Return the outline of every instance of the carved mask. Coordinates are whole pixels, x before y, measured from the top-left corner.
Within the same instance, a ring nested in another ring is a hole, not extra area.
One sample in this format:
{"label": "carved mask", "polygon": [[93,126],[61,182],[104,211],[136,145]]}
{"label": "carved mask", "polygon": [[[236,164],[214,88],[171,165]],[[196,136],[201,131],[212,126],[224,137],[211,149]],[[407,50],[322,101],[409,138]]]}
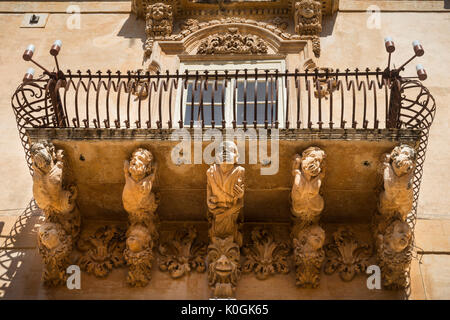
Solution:
{"label": "carved mask", "polygon": [[159,4],[155,4],[152,8],[152,18],[155,20],[160,20],[164,18],[165,12],[165,5],[161,3],[157,3]]}
{"label": "carved mask", "polygon": [[210,264],[209,267],[210,271],[214,272],[220,279],[224,280],[231,276],[236,272],[238,267],[239,261],[239,248],[237,244],[233,242],[232,237],[225,238],[227,239],[214,238],[213,242],[208,248],[208,260]]}
{"label": "carved mask", "polygon": [[59,233],[60,233],[59,229],[55,224],[51,223],[44,223],[39,229],[39,233],[38,231],[40,241],[45,247],[51,250],[57,247],[61,244],[60,237]]}
{"label": "carved mask", "polygon": [[149,247],[151,240],[149,233],[149,232],[145,227],[141,226],[132,226],[130,229],[126,242],[127,247],[130,251],[135,253],[140,252],[144,250]]}
{"label": "carved mask", "polygon": [[34,165],[38,168],[44,172],[48,172],[50,170],[53,159],[53,150],[51,150],[50,146],[47,146],[43,143],[35,143],[31,148],[31,152],[33,160]]}

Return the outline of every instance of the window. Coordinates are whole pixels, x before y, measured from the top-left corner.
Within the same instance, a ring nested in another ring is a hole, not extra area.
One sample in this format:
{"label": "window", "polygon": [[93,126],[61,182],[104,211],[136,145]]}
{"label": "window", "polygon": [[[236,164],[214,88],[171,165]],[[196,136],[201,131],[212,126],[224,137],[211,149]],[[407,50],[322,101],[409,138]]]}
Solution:
{"label": "window", "polygon": [[[245,63],[226,62],[222,64],[210,62],[194,63],[181,63],[180,73],[184,73],[187,69],[190,75],[198,71],[200,76],[204,74],[205,69],[209,71],[210,79],[207,85],[201,76],[198,80],[190,79],[185,88],[180,88],[177,99],[181,99],[183,108],[183,126],[200,126],[202,119],[205,126],[212,126],[213,122],[219,128],[224,120],[227,127],[231,127],[235,118],[237,126],[243,126],[245,120],[248,126],[253,126],[255,119],[258,126],[264,126],[266,120],[269,127],[275,125],[275,121],[278,117],[279,127],[283,127],[284,121],[285,92],[281,76],[277,80],[271,76],[267,80],[263,77],[264,71],[284,70],[284,61],[267,61],[257,62],[253,61]],[[243,77],[244,71],[246,68],[249,74],[254,74],[255,67],[261,75],[257,82],[249,77],[245,81]],[[216,86],[212,75],[216,69],[222,75],[224,70],[229,70],[228,78],[219,77]],[[179,121],[179,112],[175,112],[175,120]],[[235,78],[236,70],[238,70],[239,78]],[[180,105],[180,100],[176,105]]]}

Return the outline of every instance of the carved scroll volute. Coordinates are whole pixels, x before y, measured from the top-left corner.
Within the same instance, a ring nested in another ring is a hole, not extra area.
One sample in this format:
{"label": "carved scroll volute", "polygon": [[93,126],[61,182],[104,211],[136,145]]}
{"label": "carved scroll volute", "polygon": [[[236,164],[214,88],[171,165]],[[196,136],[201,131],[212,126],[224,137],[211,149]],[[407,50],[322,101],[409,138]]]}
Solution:
{"label": "carved scroll volute", "polygon": [[401,145],[396,147],[388,154],[383,155],[382,160],[382,165],[380,174],[383,178],[383,188],[379,197],[378,212],[375,216],[375,239],[377,246],[377,259],[382,272],[383,285],[388,289],[404,289],[407,285],[407,271],[411,261],[412,239],[412,232],[406,220],[413,207],[413,182],[416,158],[416,153],[414,149],[407,145]]}
{"label": "carved scroll volute", "polygon": [[320,193],[323,178],[325,177],[324,162],[326,155],[324,151],[317,147],[312,146],[303,151],[302,155],[295,154],[292,165],[292,173],[294,179],[290,197],[291,203],[291,210],[293,221],[293,226],[291,234],[294,251],[294,259],[296,266],[296,283],[301,287],[307,287],[316,288],[320,282],[320,273],[322,264],[324,260],[324,252],[322,248],[325,240],[325,232],[318,224],[320,219],[320,215],[324,208],[324,201]]}
{"label": "carved scroll volute", "polygon": [[126,261],[129,266],[128,284],[135,286],[143,286],[147,284],[150,279],[150,270],[153,257],[152,251],[154,242],[158,239],[157,225],[158,219],[155,212],[159,203],[159,196],[154,190],[157,169],[151,152],[142,148],[138,148],[132,153],[130,161],[125,160],[124,165],[125,184],[122,196],[123,205],[128,214],[130,226],[127,233],[125,256]]}
{"label": "carved scroll volute", "polygon": [[[208,249],[208,254],[209,268],[208,277],[210,285],[214,287],[215,296],[222,296],[227,295],[230,297],[236,285],[237,279],[239,274],[233,271],[231,275],[223,276],[223,270],[221,270],[222,261],[215,261],[222,256],[210,255],[210,250],[218,250],[217,248],[225,245],[233,249],[236,253],[237,257],[235,263],[239,268],[239,249],[242,245],[242,235],[239,229],[239,220],[242,220],[242,210],[244,203],[244,179],[245,169],[237,164],[239,155],[237,147],[233,142],[225,141],[220,144],[219,148],[220,152],[216,156],[216,163],[212,165],[207,172],[207,199],[209,230],[209,238],[212,243]],[[211,268],[211,264],[218,267]]]}
{"label": "carved scroll volute", "polygon": [[153,43],[155,39],[162,39],[168,37],[172,34],[173,28],[173,11],[172,6],[162,3],[155,3],[147,6],[145,17],[146,23],[146,33],[147,37],[146,41],[144,45],[145,55],[150,57],[153,47]]}
{"label": "carved scroll volute", "polygon": [[65,283],[65,272],[69,262],[69,257],[73,249],[73,244],[77,239],[79,235],[81,222],[80,214],[76,204],[77,192],[77,187],[67,181],[67,164],[64,160],[64,154],[63,150],[56,150],[54,145],[50,142],[46,141],[39,141],[31,145],[31,153],[33,173],[33,195],[36,202],[45,215],[45,221],[39,230],[38,235],[38,239],[39,251],[43,258],[45,264],[43,278],[45,284],[51,286]]}

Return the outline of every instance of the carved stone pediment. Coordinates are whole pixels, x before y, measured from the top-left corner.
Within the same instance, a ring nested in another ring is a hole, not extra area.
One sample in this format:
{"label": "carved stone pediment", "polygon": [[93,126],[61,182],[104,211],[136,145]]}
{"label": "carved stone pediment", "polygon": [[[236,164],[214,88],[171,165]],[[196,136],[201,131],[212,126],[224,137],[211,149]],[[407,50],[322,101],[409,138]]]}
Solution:
{"label": "carved stone pediment", "polygon": [[237,28],[228,28],[228,32],[224,33],[219,33],[211,35],[200,43],[196,54],[264,54],[268,52],[268,44],[258,36],[249,34],[245,35],[241,34]]}

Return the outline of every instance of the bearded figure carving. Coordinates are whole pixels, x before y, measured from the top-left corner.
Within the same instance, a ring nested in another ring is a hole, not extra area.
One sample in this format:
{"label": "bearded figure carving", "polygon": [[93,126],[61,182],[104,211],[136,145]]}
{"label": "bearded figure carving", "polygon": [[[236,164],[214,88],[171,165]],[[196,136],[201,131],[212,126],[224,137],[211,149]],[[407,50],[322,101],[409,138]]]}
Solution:
{"label": "bearded figure carving", "polygon": [[211,239],[215,237],[224,238],[231,236],[238,245],[242,247],[242,235],[239,230],[238,219],[242,217],[241,213],[244,203],[244,179],[245,169],[237,164],[239,154],[236,146],[233,142],[225,141],[220,144],[219,149],[223,151],[216,155],[216,163],[212,165],[207,172],[207,196],[208,218],[210,224],[209,235]]}
{"label": "bearded figure carving", "polygon": [[304,0],[295,3],[295,24],[296,32],[301,35],[318,35],[322,30],[322,21],[321,4],[319,1],[311,0]]}
{"label": "bearded figure carving", "polygon": [[325,173],[324,170],[324,159],[327,157],[324,151],[317,147],[309,147],[300,155],[295,155],[293,162],[292,173],[294,177],[294,181],[291,193],[291,212],[294,217],[294,234],[297,234],[299,230],[308,225],[318,223],[320,218],[320,214],[324,208],[324,200],[320,194],[320,190]]}
{"label": "bearded figure carving", "polygon": [[379,213],[386,219],[394,216],[399,218],[403,221],[405,221],[408,214],[412,209],[413,205],[413,179],[416,157],[416,153],[414,149],[407,145],[401,145],[394,148],[390,154],[385,154],[383,157],[383,190],[380,195],[378,209]]}
{"label": "bearded figure carving", "polygon": [[130,286],[142,287],[147,285],[151,278],[151,271],[153,256],[153,242],[146,226],[139,224],[135,224],[128,229],[127,234],[126,247],[124,253],[124,257],[129,267],[127,282]]}
{"label": "bearded figure carving", "polygon": [[[63,150],[56,150],[53,144],[47,141],[39,141],[31,145],[31,153],[33,173],[33,195],[38,206],[43,212],[45,216],[45,227],[38,234],[39,251],[43,257],[45,265],[44,270],[44,282],[48,285],[56,285],[64,283],[65,275],[65,268],[63,273],[59,272],[72,251],[73,243],[79,235],[81,222],[80,214],[77,207],[75,200],[77,196],[77,187],[67,183],[66,165],[64,161],[64,155]],[[55,257],[47,256],[54,253]],[[58,281],[58,274],[60,277]]]}
{"label": "bearded figure carving", "polygon": [[[154,191],[156,172],[156,166],[151,152],[142,148],[138,148],[132,154],[130,161],[125,160],[124,164],[125,184],[122,196],[123,205],[129,216],[129,229],[127,233],[128,237],[132,236],[132,240],[127,238],[126,260],[130,268],[129,270],[128,283],[132,285],[143,286],[147,284],[150,279],[149,273],[151,266],[153,242],[159,238],[156,226],[159,221],[155,213],[159,203],[159,197]],[[142,235],[145,231],[146,236]]]}
{"label": "bearded figure carving", "polygon": [[325,258],[325,253],[323,247],[325,240],[325,231],[318,225],[312,225],[301,230],[293,236],[294,258],[296,266],[296,285],[305,288],[315,288],[319,286],[320,282],[320,275],[323,262]]}
{"label": "bearded figure carving", "polygon": [[40,227],[38,231],[38,248],[44,262],[43,282],[47,286],[56,286],[65,284],[67,277],[66,269],[70,264],[70,255],[72,251],[72,237],[66,233],[66,231],[62,228],[60,224],[49,222],[45,222]]}
{"label": "bearded figure carving", "polygon": [[214,290],[213,296],[216,298],[227,298],[232,297],[240,274],[239,265],[240,253],[239,246],[234,242],[232,237],[228,237],[224,239],[218,238],[213,238],[211,243],[208,247],[207,262],[208,260],[208,278],[209,284]]}
{"label": "bearded figure carving", "polygon": [[406,222],[398,220],[394,220],[386,229],[384,233],[378,235],[377,242],[377,251],[378,265],[380,266],[383,280],[383,286],[388,289],[392,289],[396,290],[401,289],[405,289],[407,285],[407,270],[410,264],[411,260],[412,232],[409,226]]}

